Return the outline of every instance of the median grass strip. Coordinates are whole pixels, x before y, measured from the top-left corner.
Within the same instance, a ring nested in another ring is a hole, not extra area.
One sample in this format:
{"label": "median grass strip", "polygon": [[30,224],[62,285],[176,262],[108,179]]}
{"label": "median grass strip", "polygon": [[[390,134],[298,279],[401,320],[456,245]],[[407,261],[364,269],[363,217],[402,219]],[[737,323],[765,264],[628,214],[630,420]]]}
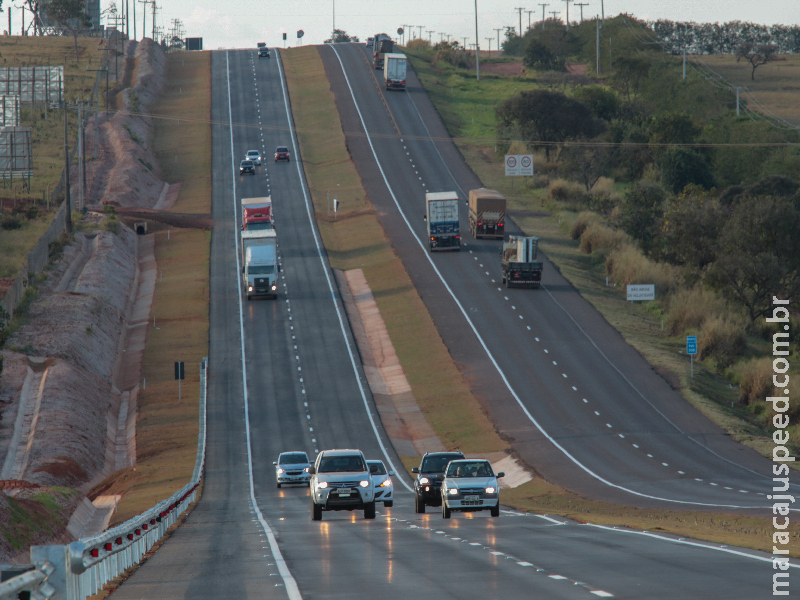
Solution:
{"label": "median grass strip", "polygon": [[[447,448],[460,447],[464,452],[481,453],[503,450],[508,447],[498,436],[454,364],[427,311],[378,221],[347,150],[334,98],[316,47],[303,47],[282,52],[303,161],[316,212],[318,225],[333,268],[343,269],[362,268],[379,308],[400,361],[418,404]],[[336,219],[327,215],[327,190],[341,201]]]}
{"label": "median grass strip", "polygon": [[[358,175],[348,155],[337,110],[317,50],[311,46],[283,52],[294,117],[307,177],[311,188],[320,230],[333,267],[343,269],[362,268],[378,305],[403,368],[419,404],[434,429],[448,448],[460,447],[464,452],[485,452],[507,448],[499,438],[455,366],[420,298],[391,247],[358,181]],[[503,502],[520,510],[561,515],[582,521],[666,532],[728,544],[770,550],[772,525],[768,518],[676,510],[644,509],[601,502],[585,498],[536,477],[530,482],[503,493]],[[542,219],[536,234],[546,236],[573,261],[575,274],[585,275],[591,259],[572,250],[555,219]],[[327,216],[327,190],[338,189],[342,202],[337,220]],[[419,458],[403,456],[402,461],[407,470],[419,464]],[[791,537],[800,536],[800,527],[790,525]],[[474,149],[479,156],[486,156],[486,148]],[[652,328],[652,318],[641,327]]]}
{"label": "median grass strip", "polygon": [[[137,423],[137,463],[135,469],[123,469],[101,484],[95,493],[121,493],[123,497],[111,524],[122,522],[164,500],[188,482],[195,463],[198,426],[199,362],[208,352],[208,312],[210,232],[190,229],[169,229],[157,225],[155,250],[159,273],[154,296],[143,366],[144,387],[139,395],[139,415]],[[153,112],[163,117],[155,120],[154,150],[166,180],[171,183],[183,182],[174,211],[184,213],[209,213],[211,199],[210,52],[167,54],[167,85]],[[178,382],[174,380],[174,361],[184,361],[186,378],[182,383],[182,401],[178,397]]]}

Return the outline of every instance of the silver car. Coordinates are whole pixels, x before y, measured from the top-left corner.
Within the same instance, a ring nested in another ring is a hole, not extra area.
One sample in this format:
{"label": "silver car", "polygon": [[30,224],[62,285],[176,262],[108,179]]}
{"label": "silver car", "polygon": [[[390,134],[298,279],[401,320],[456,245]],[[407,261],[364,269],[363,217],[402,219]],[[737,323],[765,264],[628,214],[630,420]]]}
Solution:
{"label": "silver car", "polygon": [[310,469],[312,477],[310,482],[312,506],[312,520],[321,521],[323,511],[352,510],[364,510],[364,519],[374,519],[376,514],[375,505],[375,487],[362,452],[356,449],[326,450],[319,453],[314,464]]}
{"label": "silver car", "polygon": [[394,471],[387,471],[381,460],[368,460],[367,463],[375,488],[375,502],[383,502],[385,507],[393,507],[393,483],[391,477],[395,475]]}
{"label": "silver car", "polygon": [[278,461],[274,462],[276,473],[277,488],[281,488],[282,484],[300,484],[309,485],[311,477],[309,470],[311,467],[307,454],[301,451],[282,452],[279,456]]}
{"label": "silver car", "polygon": [[262,162],[262,158],[259,150],[248,150],[246,155],[245,160],[249,160],[253,162],[256,166],[261,166]]}
{"label": "silver car", "polygon": [[442,504],[442,515],[445,519],[450,518],[452,511],[470,512],[490,509],[492,517],[498,517],[500,513],[499,492],[498,478],[505,477],[503,472],[495,474],[489,461],[481,459],[460,459],[450,461],[447,466],[441,488]]}

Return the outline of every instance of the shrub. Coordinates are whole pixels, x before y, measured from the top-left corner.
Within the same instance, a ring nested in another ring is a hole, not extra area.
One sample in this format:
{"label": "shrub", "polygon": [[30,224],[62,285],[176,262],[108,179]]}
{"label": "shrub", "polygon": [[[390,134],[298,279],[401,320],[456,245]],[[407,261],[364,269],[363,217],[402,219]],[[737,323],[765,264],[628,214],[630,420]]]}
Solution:
{"label": "shrub", "polygon": [[588,211],[584,211],[579,213],[571,229],[571,235],[572,239],[579,239],[590,224],[598,224],[601,222],[599,217],[596,213]]}
{"label": "shrub", "polygon": [[671,294],[668,300],[668,308],[666,322],[667,329],[671,335],[681,335],[688,331],[701,329],[706,320],[722,313],[725,309],[725,301],[713,291],[698,287],[690,289],[680,289]]}
{"label": "shrub", "polygon": [[621,245],[609,253],[606,259],[606,271],[618,283],[623,285],[634,284],[654,284],[657,296],[663,297],[675,288],[677,280],[677,270],[669,265],[653,261],[644,256],[642,252],[629,243]]}
{"label": "shrub", "polygon": [[119,230],[120,226],[120,222],[118,217],[114,214],[110,214],[104,221],[103,224],[104,229],[109,232],[116,234]]}
{"label": "shrub", "polygon": [[3,213],[2,217],[0,217],[0,227],[5,230],[11,230],[20,229],[22,226],[22,220],[16,215],[7,213]]}
{"label": "shrub", "polygon": [[589,196],[581,185],[575,182],[568,181],[561,179],[557,179],[550,182],[548,196],[548,200],[553,201],[561,202],[570,210],[578,211],[582,208],[585,208],[589,200]]}
{"label": "shrub", "polygon": [[739,379],[740,389],[739,398],[740,402],[746,405],[756,404],[772,394],[773,388],[772,381],[773,369],[771,357],[762,357],[752,359],[739,368]]}
{"label": "shrub", "polygon": [[605,251],[609,252],[621,247],[624,244],[629,244],[630,239],[625,233],[607,226],[599,222],[588,224],[581,236],[580,251],[590,254],[596,251]]}
{"label": "shrub", "polygon": [[699,335],[698,344],[698,351],[700,359],[711,358],[716,361],[717,369],[721,371],[730,366],[736,358],[740,356],[746,348],[746,338],[744,333],[746,325],[740,317],[728,314],[724,316],[720,315],[715,315],[705,320]]}

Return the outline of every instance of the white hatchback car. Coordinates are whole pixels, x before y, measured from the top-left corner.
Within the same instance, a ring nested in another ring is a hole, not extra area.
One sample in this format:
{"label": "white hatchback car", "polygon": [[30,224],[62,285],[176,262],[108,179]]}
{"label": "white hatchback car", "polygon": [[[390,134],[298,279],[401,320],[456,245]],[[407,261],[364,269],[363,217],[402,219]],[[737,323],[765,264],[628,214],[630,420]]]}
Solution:
{"label": "white hatchback car", "polygon": [[393,507],[393,483],[391,477],[395,475],[394,471],[387,471],[381,460],[367,460],[367,464],[375,487],[375,502],[383,502],[385,507]]}
{"label": "white hatchback car", "polygon": [[262,162],[262,158],[259,150],[248,150],[245,159],[254,162],[254,165],[261,166]]}
{"label": "white hatchback car", "polygon": [[490,510],[492,517],[498,517],[500,513],[499,492],[498,478],[505,477],[503,472],[495,474],[489,461],[481,459],[460,459],[450,461],[447,466],[441,488],[442,502],[442,516],[446,519],[450,518],[452,511],[470,512],[485,510]]}
{"label": "white hatchback car", "polygon": [[282,484],[298,484],[309,485],[311,477],[309,470],[311,466],[307,454],[301,451],[293,451],[289,452],[284,452],[279,455],[278,461],[274,462],[276,473],[277,488],[281,488]]}

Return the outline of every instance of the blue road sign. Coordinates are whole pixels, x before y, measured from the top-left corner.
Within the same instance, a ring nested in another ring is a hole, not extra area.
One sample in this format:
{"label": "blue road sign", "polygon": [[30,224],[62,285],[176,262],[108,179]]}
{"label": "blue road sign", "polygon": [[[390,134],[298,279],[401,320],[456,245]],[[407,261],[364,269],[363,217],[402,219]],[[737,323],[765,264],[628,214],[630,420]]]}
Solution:
{"label": "blue road sign", "polygon": [[686,350],[687,354],[692,355],[697,355],[697,336],[687,336],[686,341]]}

